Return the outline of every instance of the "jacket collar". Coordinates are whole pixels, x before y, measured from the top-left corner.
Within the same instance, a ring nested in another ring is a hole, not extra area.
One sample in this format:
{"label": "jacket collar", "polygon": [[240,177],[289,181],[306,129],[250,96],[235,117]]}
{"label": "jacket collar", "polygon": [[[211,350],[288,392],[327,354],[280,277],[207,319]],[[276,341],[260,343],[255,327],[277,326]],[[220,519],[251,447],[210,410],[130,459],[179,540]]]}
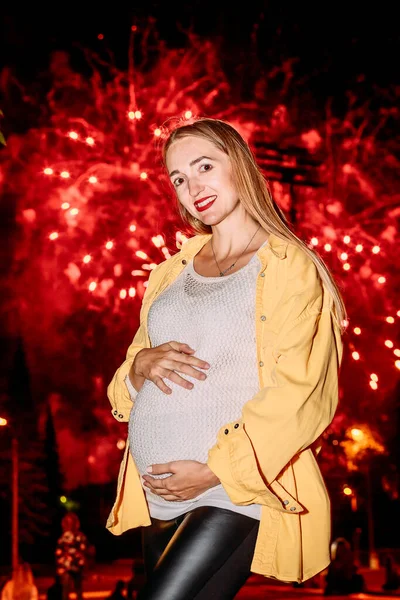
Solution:
{"label": "jacket collar", "polygon": [[[178,254],[180,260],[184,259],[189,260],[195,256],[208,241],[211,237],[211,234],[206,234],[204,235],[197,235],[187,240],[183,245],[181,250]],[[270,233],[267,244],[258,251],[261,257],[266,250],[271,252],[280,259],[286,258],[287,252],[288,242],[279,237],[274,234]]]}

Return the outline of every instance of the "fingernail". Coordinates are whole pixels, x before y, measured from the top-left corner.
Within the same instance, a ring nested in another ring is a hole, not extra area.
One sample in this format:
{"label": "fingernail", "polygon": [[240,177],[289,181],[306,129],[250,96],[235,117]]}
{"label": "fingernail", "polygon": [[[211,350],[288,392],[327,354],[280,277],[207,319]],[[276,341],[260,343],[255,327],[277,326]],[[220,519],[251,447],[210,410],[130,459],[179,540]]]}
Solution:
{"label": "fingernail", "polygon": [[206,363],[205,364],[205,368],[210,368],[210,364]]}
{"label": "fingernail", "polygon": [[150,473],[152,473],[153,469],[152,470],[152,466],[148,466],[150,467],[147,467],[146,471]]}

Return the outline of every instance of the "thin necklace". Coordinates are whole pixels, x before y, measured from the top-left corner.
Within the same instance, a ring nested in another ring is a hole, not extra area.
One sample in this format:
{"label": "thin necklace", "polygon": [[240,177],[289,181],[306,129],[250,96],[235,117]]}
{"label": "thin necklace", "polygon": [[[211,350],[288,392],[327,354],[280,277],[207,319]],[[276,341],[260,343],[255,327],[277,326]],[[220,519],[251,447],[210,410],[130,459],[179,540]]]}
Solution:
{"label": "thin necklace", "polygon": [[254,238],[261,226],[260,224],[259,226],[244,250],[243,251],[242,253],[233,264],[224,270],[222,271],[220,267],[216,258],[213,246],[212,239],[211,237],[211,244],[213,255],[219,271],[220,272],[219,274],[220,276],[224,276],[226,272],[232,269],[245,252]]}

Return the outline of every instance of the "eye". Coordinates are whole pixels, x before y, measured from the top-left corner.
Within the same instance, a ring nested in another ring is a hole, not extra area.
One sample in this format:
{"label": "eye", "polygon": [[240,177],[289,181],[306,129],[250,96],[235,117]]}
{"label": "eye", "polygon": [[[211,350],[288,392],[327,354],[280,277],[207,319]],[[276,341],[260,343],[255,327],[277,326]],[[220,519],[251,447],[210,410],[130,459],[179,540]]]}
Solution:
{"label": "eye", "polygon": [[179,177],[180,178],[176,178],[173,182],[173,184],[175,187],[179,187],[182,183],[184,181],[183,178]]}
{"label": "eye", "polygon": [[207,172],[213,169],[213,165],[212,165],[208,163],[205,163],[201,165],[199,170],[202,172]]}

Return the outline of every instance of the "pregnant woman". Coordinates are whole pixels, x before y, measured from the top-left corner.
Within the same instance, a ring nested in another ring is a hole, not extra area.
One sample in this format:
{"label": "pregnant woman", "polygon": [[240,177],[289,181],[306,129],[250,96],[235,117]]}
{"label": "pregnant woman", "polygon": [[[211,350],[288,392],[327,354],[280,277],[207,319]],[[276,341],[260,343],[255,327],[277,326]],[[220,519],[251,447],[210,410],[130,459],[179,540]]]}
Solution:
{"label": "pregnant woman", "polygon": [[142,527],[143,553],[148,582],[139,593],[139,600],[233,599],[252,571],[286,581],[305,581],[329,565],[330,521],[329,498],[316,461],[320,437],[333,418],[338,401],[338,376],[342,353],[341,336],[346,315],[340,292],[322,259],[292,232],[271,196],[249,146],[232,126],[222,121],[204,118],[173,130],[163,148],[164,163],[176,194],[179,213],[195,234],[179,252],[152,270],[141,308],[140,325],[125,359],[107,389],[115,419],[129,423],[128,443],[119,474],[117,497],[106,526],[116,536],[133,527]]}

